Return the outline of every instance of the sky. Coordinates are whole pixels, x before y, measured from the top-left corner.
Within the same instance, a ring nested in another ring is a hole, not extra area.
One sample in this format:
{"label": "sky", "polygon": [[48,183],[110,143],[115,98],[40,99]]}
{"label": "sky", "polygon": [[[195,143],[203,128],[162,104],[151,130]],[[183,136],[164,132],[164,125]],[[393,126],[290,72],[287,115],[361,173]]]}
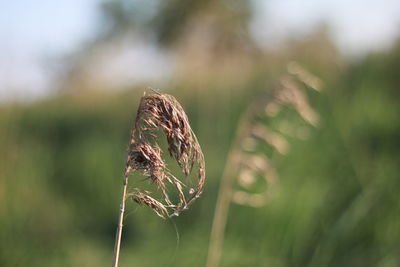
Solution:
{"label": "sky", "polygon": [[[100,0],[43,0],[39,1],[27,0],[16,0],[10,1],[0,0],[0,101],[16,99],[35,98],[47,95],[51,90],[51,63],[53,59],[73,51],[77,47],[95,31],[99,20],[98,7]],[[252,32],[262,44],[272,39],[278,40],[288,35],[300,35],[309,31],[318,23],[327,22],[330,26],[333,39],[344,54],[349,55],[360,55],[371,50],[387,49],[400,33],[400,0],[394,0],[284,0],[253,0],[257,7],[257,11],[252,27]],[[138,51],[137,54],[141,61],[147,56]],[[155,59],[153,64],[157,64]]]}
{"label": "sky", "polygon": [[271,35],[276,36],[283,36],[291,33],[298,34],[307,31],[318,23],[327,21],[331,29],[334,40],[343,53],[347,55],[355,55],[364,53],[370,50],[376,50],[388,48],[393,41],[400,33],[400,0],[382,0],[378,1],[374,0],[267,0],[265,1],[256,1],[260,7],[260,11],[257,20],[258,25],[269,25],[270,32],[260,31],[256,33],[259,37]]}
{"label": "sky", "polygon": [[45,95],[49,90],[49,72],[47,64],[54,57],[72,50],[95,29],[95,25],[97,21],[97,0],[43,0],[39,1],[27,0],[14,0],[10,1],[0,0],[0,100]]}

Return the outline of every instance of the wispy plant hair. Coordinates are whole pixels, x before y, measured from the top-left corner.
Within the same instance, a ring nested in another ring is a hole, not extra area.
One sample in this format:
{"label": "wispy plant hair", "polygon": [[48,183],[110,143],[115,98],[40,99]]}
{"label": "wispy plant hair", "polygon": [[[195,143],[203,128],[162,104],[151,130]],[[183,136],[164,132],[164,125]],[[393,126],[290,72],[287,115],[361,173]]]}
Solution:
{"label": "wispy plant hair", "polygon": [[[173,96],[156,92],[148,95],[145,94],[141,99],[134,124],[132,128],[127,160],[125,170],[125,176],[129,176],[132,171],[138,171],[144,176],[148,178],[156,185],[157,189],[162,195],[161,199],[157,199],[148,191],[142,190],[138,187],[127,195],[138,203],[142,203],[150,207],[158,215],[163,218],[174,215],[179,215],[180,212],[188,207],[194,200],[200,196],[205,180],[205,166],[203,153],[196,137],[191,128],[186,114],[182,107]],[[190,175],[195,165],[197,165],[197,185],[193,188],[187,189],[185,183],[185,179],[179,179],[173,175],[169,171],[163,158],[163,152],[158,143],[157,131],[161,131],[166,138],[168,146],[168,151],[171,157],[175,159],[186,178]],[[178,197],[177,203],[173,203],[167,189],[168,184],[173,186]]]}
{"label": "wispy plant hair", "polygon": [[[182,107],[172,95],[155,92],[149,95],[144,94],[141,99],[135,120],[132,127],[124,174],[123,185],[115,242],[114,246],[113,267],[118,266],[125,208],[127,198],[132,198],[136,203],[148,205],[158,216],[164,218],[178,215],[181,211],[187,208],[201,194],[205,181],[205,165],[203,153],[197,139],[190,126],[187,116]],[[163,152],[158,143],[160,137],[156,134],[161,131],[166,138],[169,154],[178,164],[184,175],[184,179],[179,179],[170,173],[163,158]],[[130,174],[135,170],[155,184],[160,197],[147,190],[136,188],[129,193],[127,189]],[[197,165],[197,185],[193,188],[187,189],[185,184],[195,165]],[[179,200],[174,201],[169,192],[167,185],[172,185],[175,193],[174,198]]]}

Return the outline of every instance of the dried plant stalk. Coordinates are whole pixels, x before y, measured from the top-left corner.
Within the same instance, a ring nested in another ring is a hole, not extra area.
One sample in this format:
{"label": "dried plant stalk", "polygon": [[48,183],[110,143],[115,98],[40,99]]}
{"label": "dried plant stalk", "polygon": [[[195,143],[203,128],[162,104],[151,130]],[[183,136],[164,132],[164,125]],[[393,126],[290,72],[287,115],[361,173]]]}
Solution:
{"label": "dried plant stalk", "polygon": [[[123,189],[114,253],[113,267],[118,265],[119,252],[122,233],[122,225],[126,199],[130,198],[139,204],[144,204],[152,209],[159,217],[164,218],[174,216],[178,216],[181,211],[186,209],[201,194],[205,181],[205,166],[203,153],[197,139],[190,126],[186,113],[176,99],[170,95],[156,92],[149,95],[144,95],[141,99],[134,124],[132,128],[128,154],[125,167]],[[160,130],[167,139],[169,155],[175,159],[183,173],[185,179],[179,179],[170,173],[163,158],[163,152],[157,142],[158,138],[157,134]],[[154,195],[149,191],[136,188],[131,192],[127,193],[128,178],[133,171],[137,171],[153,183],[161,197]],[[186,182],[195,165],[197,165],[197,186],[186,191]],[[169,191],[168,184],[175,190]],[[177,198],[174,204],[171,196]],[[175,192],[176,196],[171,194]]]}

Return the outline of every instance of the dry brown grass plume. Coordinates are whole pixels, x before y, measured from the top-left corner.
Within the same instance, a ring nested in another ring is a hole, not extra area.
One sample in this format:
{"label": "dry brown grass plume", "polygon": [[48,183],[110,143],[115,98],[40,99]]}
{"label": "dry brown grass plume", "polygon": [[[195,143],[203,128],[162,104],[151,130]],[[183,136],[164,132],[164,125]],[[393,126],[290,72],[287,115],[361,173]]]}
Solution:
{"label": "dry brown grass plume", "polygon": [[[125,177],[129,176],[133,171],[137,171],[155,184],[158,192],[162,197],[157,198],[155,195],[148,191],[136,188],[127,195],[140,204],[144,204],[151,208],[157,215],[163,218],[179,214],[182,210],[186,209],[194,200],[200,196],[205,180],[205,166],[203,153],[197,139],[190,126],[187,116],[182,107],[174,97],[170,95],[155,92],[152,94],[144,95],[141,99],[134,124],[132,129],[125,170]],[[175,159],[183,173],[184,178],[180,179],[171,174],[163,158],[163,152],[158,143],[158,138],[157,134],[160,130],[166,138],[169,155]],[[197,185],[193,188],[188,188],[185,184],[195,165],[197,165]],[[168,185],[172,185],[174,191],[169,190]],[[171,193],[177,199],[174,203]]]}

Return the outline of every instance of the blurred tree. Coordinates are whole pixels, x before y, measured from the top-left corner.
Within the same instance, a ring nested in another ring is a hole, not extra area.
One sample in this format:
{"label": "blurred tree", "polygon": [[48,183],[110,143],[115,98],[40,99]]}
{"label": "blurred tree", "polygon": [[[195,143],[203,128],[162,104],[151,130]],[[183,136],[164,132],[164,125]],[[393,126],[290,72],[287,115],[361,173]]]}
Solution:
{"label": "blurred tree", "polygon": [[253,15],[252,2],[241,0],[229,1],[225,0],[209,1],[194,0],[182,1],[173,0],[161,1],[156,0],[148,1],[137,0],[133,1],[121,0],[103,1],[100,6],[100,18],[99,29],[90,40],[85,43],[70,59],[64,80],[68,89],[74,88],[80,90],[84,88],[88,89],[107,87],[106,77],[112,72],[108,71],[114,64],[115,58],[124,58],[124,55],[132,51],[138,43],[158,50],[162,53],[173,54],[177,69],[178,78],[186,77],[195,75],[203,72],[207,73],[228,68],[230,74],[233,66],[235,72],[243,70],[237,66],[243,66],[244,61],[250,62],[255,59],[258,49],[248,29]]}
{"label": "blurred tree", "polygon": [[[205,0],[191,0],[183,1],[177,0],[155,1],[140,1],[114,0],[102,2],[100,10],[103,16],[103,35],[109,37],[113,37],[118,34],[126,34],[135,30],[140,30],[142,34],[146,33],[155,37],[157,43],[163,46],[171,46],[186,36],[194,26],[192,25],[197,23],[204,24],[208,27],[212,27],[214,32],[218,34],[214,39],[220,44],[225,42],[232,43],[238,39],[249,41],[251,40],[247,31],[247,28],[253,14],[252,9],[251,1],[235,0],[236,1],[219,0],[215,1]],[[207,22],[213,22],[208,25]]]}

